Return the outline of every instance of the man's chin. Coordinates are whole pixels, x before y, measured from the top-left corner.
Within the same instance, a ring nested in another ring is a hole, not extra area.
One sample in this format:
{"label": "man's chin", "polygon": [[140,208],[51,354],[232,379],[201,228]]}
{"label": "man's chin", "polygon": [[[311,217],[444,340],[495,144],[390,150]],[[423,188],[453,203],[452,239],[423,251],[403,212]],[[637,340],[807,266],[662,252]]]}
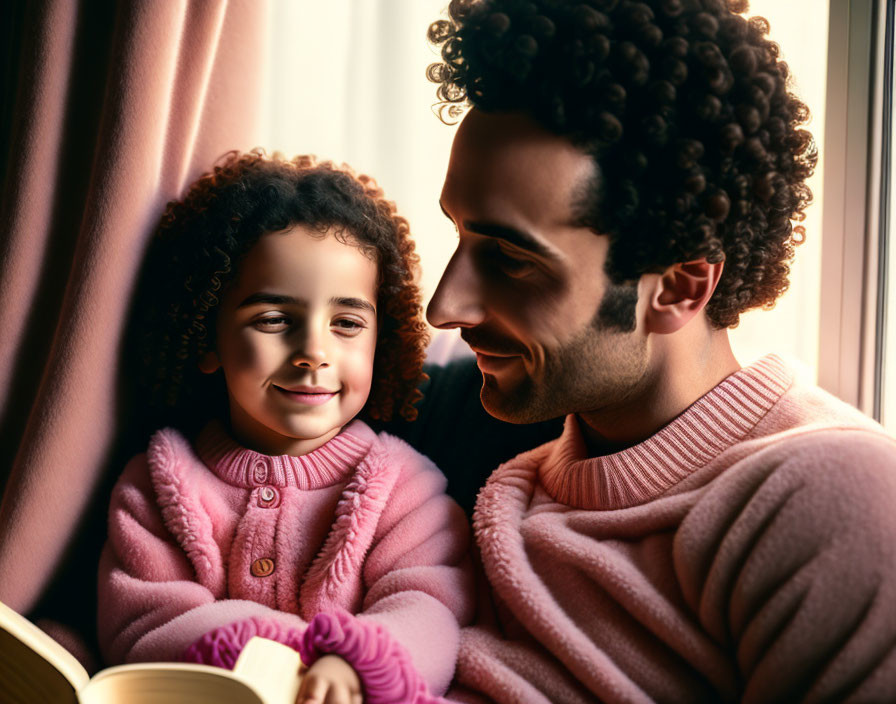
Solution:
{"label": "man's chin", "polygon": [[508,386],[500,383],[493,375],[483,373],[483,383],[480,393],[480,400],[485,410],[492,416],[503,421],[516,424],[528,424],[551,419],[557,416],[542,413],[540,408],[542,404],[535,402],[531,382],[527,379],[523,382]]}

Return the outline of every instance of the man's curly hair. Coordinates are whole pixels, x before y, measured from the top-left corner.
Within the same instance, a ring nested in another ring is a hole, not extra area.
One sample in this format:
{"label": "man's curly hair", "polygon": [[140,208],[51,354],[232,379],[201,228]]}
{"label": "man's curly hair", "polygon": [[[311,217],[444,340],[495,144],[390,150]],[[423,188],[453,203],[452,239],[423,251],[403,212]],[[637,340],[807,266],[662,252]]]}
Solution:
{"label": "man's curly hair", "polygon": [[209,408],[226,401],[221,375],[202,375],[197,366],[201,356],[214,346],[217,305],[229,284],[237,278],[241,261],[263,235],[301,225],[325,235],[331,230],[339,240],[358,247],[378,264],[378,334],[371,393],[362,414],[376,420],[388,420],[397,412],[410,421],[417,415],[413,405],[421,396],[416,386],[423,377],[422,368],[428,336],[415,277],[419,263],[407,223],[372,178],[306,155],[292,159],[268,158],[259,150],[249,153],[229,152],[207,173],[197,180],[183,198],[169,203],[154,234],[144,266],[136,312],[144,393],[140,400],[149,401],[161,421],[189,427],[208,415]]}
{"label": "man's curly hair", "polygon": [[[767,38],[769,23],[761,17],[741,18],[749,5],[743,0],[451,0],[448,19],[430,25],[429,39],[441,47],[442,61],[428,67],[428,78],[437,83],[442,119],[459,117],[465,102],[487,112],[523,112],[593,156],[598,170],[579,205],[579,223],[611,238],[606,272],[614,284],[632,283],[643,274],[702,257],[725,264],[721,280],[705,310],[717,329],[737,325],[740,313],[760,305],[769,309],[786,289],[794,245],[805,239],[801,222],[812,195],[806,183],[816,164],[817,152],[811,133],[799,127],[809,119],[808,108],[788,91],[789,69],[779,58],[779,47]],[[624,314],[633,319],[633,305]]]}

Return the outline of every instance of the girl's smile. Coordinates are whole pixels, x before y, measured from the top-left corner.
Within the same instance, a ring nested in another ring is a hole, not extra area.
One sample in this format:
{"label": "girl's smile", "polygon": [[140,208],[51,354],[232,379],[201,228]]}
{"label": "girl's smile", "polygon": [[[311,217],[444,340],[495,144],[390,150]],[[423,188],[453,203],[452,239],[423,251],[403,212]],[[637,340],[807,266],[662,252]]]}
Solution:
{"label": "girl's smile", "polygon": [[301,386],[294,389],[289,389],[276,385],[272,385],[275,389],[291,400],[300,403],[310,405],[321,405],[331,400],[336,397],[338,391],[328,391],[320,387],[309,387]]}

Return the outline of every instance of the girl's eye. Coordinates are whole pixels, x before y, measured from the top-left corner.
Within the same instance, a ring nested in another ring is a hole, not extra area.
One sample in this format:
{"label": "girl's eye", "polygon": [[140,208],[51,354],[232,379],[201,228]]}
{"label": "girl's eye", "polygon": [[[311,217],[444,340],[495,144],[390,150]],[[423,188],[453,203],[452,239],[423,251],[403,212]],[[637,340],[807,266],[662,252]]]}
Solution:
{"label": "girl's eye", "polygon": [[340,318],[333,321],[332,325],[342,334],[357,334],[367,326],[361,322],[353,319],[345,318]]}
{"label": "girl's eye", "polygon": [[264,318],[259,318],[253,322],[253,326],[260,331],[265,332],[280,332],[289,328],[292,322],[291,319],[285,316],[271,316]]}

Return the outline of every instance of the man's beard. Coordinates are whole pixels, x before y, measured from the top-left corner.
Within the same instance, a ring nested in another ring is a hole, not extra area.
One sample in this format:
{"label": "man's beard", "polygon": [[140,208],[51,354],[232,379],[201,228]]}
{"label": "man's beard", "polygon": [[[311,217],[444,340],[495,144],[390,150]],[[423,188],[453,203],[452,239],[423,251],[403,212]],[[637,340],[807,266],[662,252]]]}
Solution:
{"label": "man's beard", "polygon": [[502,389],[494,376],[484,374],[480,397],[484,408],[493,416],[512,423],[534,423],[574,413],[589,412],[617,404],[629,396],[647,372],[647,350],[644,340],[634,335],[620,332],[594,320],[560,348],[546,351],[542,368],[535,371],[536,376],[527,375],[509,388]]}

